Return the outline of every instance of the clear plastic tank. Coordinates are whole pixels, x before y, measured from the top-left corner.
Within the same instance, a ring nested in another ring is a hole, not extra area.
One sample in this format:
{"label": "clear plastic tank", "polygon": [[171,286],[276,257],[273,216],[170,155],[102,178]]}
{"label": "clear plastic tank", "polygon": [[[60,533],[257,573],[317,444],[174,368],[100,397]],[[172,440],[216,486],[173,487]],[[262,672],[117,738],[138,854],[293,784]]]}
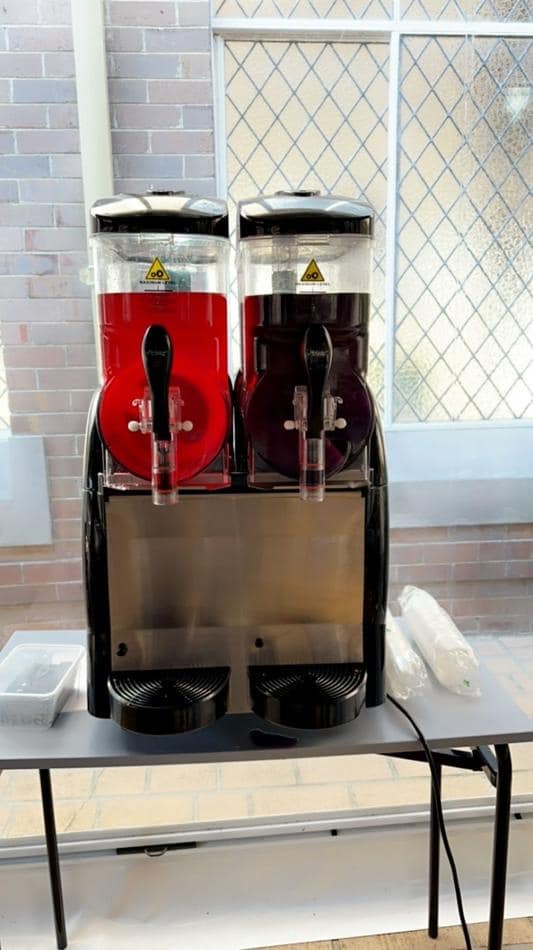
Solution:
{"label": "clear plastic tank", "polygon": [[229,240],[226,206],[223,202],[177,194],[152,194],[144,196],[121,196],[97,202],[92,210],[95,232],[91,240],[98,309],[102,386],[99,409],[99,427],[108,452],[107,480],[110,487],[136,487],[151,480],[156,504],[174,502],[178,484],[209,488],[223,487],[229,483],[229,436],[231,428],[231,401],[228,378],[227,314]]}
{"label": "clear plastic tank", "polygon": [[251,485],[277,484],[281,479],[299,482],[303,499],[322,501],[327,480],[335,477],[336,483],[353,480],[353,468],[369,438],[374,423],[373,404],[366,385],[372,258],[373,215],[369,207],[349,199],[301,192],[245,201],[239,207],[239,277],[241,308],[243,370],[238,393],[249,450]]}

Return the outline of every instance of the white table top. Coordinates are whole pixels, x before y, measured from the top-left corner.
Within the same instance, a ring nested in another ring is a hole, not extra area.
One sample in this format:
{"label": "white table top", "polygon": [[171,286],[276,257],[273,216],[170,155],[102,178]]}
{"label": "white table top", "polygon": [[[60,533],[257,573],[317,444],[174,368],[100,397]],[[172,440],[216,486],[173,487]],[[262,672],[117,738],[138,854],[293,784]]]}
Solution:
{"label": "white table top", "polygon": [[[380,707],[362,710],[357,720],[346,726],[316,731],[286,729],[268,724],[254,715],[226,715],[211,727],[177,736],[155,737],[124,732],[112,721],[93,718],[85,711],[85,697],[82,691],[75,696],[49,730],[0,726],[0,769],[87,767],[121,765],[151,765],[205,761],[253,760],[352,754],[414,752],[421,747],[408,722],[389,702]],[[405,705],[433,748],[467,747],[533,741],[533,720],[522,711],[492,673],[482,663],[481,670],[482,697],[476,699],[460,697],[445,690],[433,682],[425,694],[409,701]],[[23,631],[14,634],[0,653],[1,660],[14,645],[26,642],[63,643],[85,643],[84,631]],[[263,732],[297,737],[297,745],[281,748],[258,748],[249,736],[252,729],[259,729]]]}

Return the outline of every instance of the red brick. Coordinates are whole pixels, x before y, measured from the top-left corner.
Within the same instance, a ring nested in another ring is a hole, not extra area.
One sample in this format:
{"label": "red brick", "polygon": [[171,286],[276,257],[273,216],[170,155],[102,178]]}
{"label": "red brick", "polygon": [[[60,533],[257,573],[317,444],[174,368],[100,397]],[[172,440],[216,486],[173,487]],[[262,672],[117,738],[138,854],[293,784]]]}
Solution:
{"label": "red brick", "polygon": [[81,479],[72,477],[54,477],[50,479],[50,497],[56,499],[62,499],[81,498]]}
{"label": "red brick", "polygon": [[391,543],[412,543],[430,542],[447,541],[449,537],[447,527],[434,527],[430,528],[400,528],[392,529],[391,534]]}
{"label": "red brick", "polygon": [[64,561],[40,562],[23,565],[23,572],[24,582],[30,584],[42,584],[65,581],[78,581],[81,575],[81,562],[78,560],[68,560]]}
{"label": "red brick", "polygon": [[507,534],[509,538],[526,538],[533,539],[533,523],[526,524],[516,524],[507,526]]}
{"label": "red brick", "polygon": [[47,465],[49,475],[53,478],[60,476],[69,476],[80,477],[82,472],[82,461],[79,456],[69,457],[60,456],[53,458],[49,458]]}
{"label": "red brick", "polygon": [[53,519],[79,519],[81,514],[81,505],[79,500],[71,499],[51,500],[51,511]]}
{"label": "red brick", "polygon": [[47,456],[76,456],[76,440],[74,436],[68,435],[57,435],[53,436],[44,436],[45,449]]}
{"label": "red brick", "polygon": [[19,433],[50,435],[61,434],[72,434],[84,432],[86,420],[85,414],[67,412],[59,413],[43,413],[37,414],[30,414],[13,417],[13,425],[17,427]]}
{"label": "red brick", "polygon": [[503,579],[507,576],[506,571],[507,566],[505,561],[498,561],[478,562],[471,563],[467,562],[454,564],[452,570],[453,579],[459,581],[469,581]]}
{"label": "red brick", "polygon": [[77,603],[83,603],[84,599],[84,592],[81,582],[75,583],[60,583],[56,585],[57,594],[57,598],[60,602]]}
{"label": "red brick", "polygon": [[509,561],[506,566],[507,568],[506,576],[510,578],[533,578],[533,559],[526,560]]}
{"label": "red brick", "polygon": [[476,543],[466,542],[449,543],[428,543],[423,545],[423,560],[428,563],[437,563],[441,564],[448,563],[453,563],[477,560],[479,552],[479,547]]}
{"label": "red brick", "polygon": [[390,553],[391,563],[399,565],[404,565],[423,562],[423,545],[409,544],[391,544]]}
{"label": "red brick", "polygon": [[55,585],[51,584],[47,584],[40,586],[30,586],[25,584],[21,586],[4,587],[0,593],[0,604],[6,605],[43,603],[52,602],[57,600],[57,594]]}
{"label": "red brick", "polygon": [[97,377],[96,368],[91,369],[87,368],[74,369],[75,368],[59,368],[54,372],[42,369],[38,371],[37,376],[39,387],[44,389],[53,388],[72,390],[84,390],[95,389],[97,385]]}
{"label": "red brick", "polygon": [[449,538],[455,540],[495,540],[499,538],[505,538],[507,529],[505,525],[484,525],[480,526],[450,526],[449,531]]}
{"label": "red brick", "polygon": [[19,585],[23,582],[21,564],[6,563],[0,565],[0,587]]}
{"label": "red brick", "polygon": [[427,564],[401,565],[392,568],[394,582],[398,583],[420,585],[424,585],[429,582],[446,582],[452,579],[452,565],[445,563],[439,564]]}
{"label": "red brick", "polygon": [[10,407],[12,412],[35,412],[40,411],[57,412],[70,409],[70,396],[68,392],[54,391],[43,391],[35,390],[33,391],[24,391],[12,392],[10,395]]}
{"label": "red brick", "polygon": [[72,540],[77,539],[78,546],[81,546],[81,531],[82,529],[80,519],[76,518],[77,519],[62,519],[54,521],[54,538],[61,540],[61,539]]}

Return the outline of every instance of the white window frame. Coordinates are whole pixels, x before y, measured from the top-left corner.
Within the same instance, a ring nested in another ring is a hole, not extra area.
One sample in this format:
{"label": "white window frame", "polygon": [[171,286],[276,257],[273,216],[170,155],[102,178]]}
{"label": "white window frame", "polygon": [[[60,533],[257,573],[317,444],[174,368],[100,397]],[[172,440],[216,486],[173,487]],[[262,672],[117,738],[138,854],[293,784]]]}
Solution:
{"label": "white window frame", "polygon": [[[389,44],[388,163],[385,266],[384,424],[389,454],[389,472],[392,489],[393,524],[397,526],[466,523],[533,522],[533,471],[529,462],[533,457],[533,420],[482,420],[478,422],[424,422],[409,424],[393,422],[393,401],[396,302],[398,152],[398,124],[400,100],[400,51],[403,38],[418,36],[443,36],[513,38],[533,39],[533,27],[527,22],[408,20],[400,17],[400,0],[393,0],[393,16],[390,20],[247,18],[214,17],[212,21],[212,44],[214,100],[215,167],[217,194],[227,199],[224,50],[227,40],[282,40],[326,42],[380,42]],[[431,491],[420,491],[420,486],[429,484]]]}

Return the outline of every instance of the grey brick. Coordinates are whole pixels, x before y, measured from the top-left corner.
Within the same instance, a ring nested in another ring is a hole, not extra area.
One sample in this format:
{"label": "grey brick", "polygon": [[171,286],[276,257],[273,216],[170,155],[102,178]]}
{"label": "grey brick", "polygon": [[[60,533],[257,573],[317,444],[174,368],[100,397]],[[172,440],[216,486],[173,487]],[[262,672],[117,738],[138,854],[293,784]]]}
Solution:
{"label": "grey brick", "polygon": [[176,10],[174,2],[161,2],[155,3],[148,0],[112,0],[106,5],[108,21],[111,25],[138,26],[173,26],[176,22]]}
{"label": "grey brick", "polygon": [[68,78],[75,76],[75,63],[73,53],[69,52],[50,52],[44,54],[44,72],[46,76],[61,78],[63,77]]}
{"label": "grey brick", "polygon": [[198,80],[211,78],[211,58],[209,54],[201,53],[183,53],[181,59],[181,79],[187,79]]}
{"label": "grey brick", "polygon": [[38,17],[38,6],[36,0],[2,0],[2,7],[1,7],[3,22],[7,24],[14,24],[23,23],[36,24]]}
{"label": "grey brick", "polygon": [[115,193],[122,193],[142,194],[151,188],[165,190],[171,188],[174,190],[186,190],[182,179],[171,179],[159,177],[133,178],[125,177],[127,178],[115,178]]}
{"label": "grey brick", "polygon": [[141,104],[134,106],[125,104],[116,106],[114,110],[115,116],[115,123],[118,128],[143,129],[162,129],[175,128],[180,125],[182,117],[181,111],[178,107],[169,105],[161,105]]}
{"label": "grey brick", "polygon": [[204,26],[208,27],[210,23],[210,14],[209,3],[204,0],[201,2],[180,2],[178,6],[178,20],[180,24],[185,27],[198,26]]}
{"label": "grey brick", "polygon": [[77,204],[65,204],[59,205],[54,208],[54,221],[56,226],[61,227],[82,227],[85,223],[84,205],[78,202]]}
{"label": "grey brick", "polygon": [[[23,233],[22,229],[18,228],[2,228],[0,231],[0,251],[11,251],[22,250],[24,246]],[[4,319],[6,316],[4,313]]]}
{"label": "grey brick", "polygon": [[59,181],[52,179],[48,180],[31,179],[20,182],[20,197],[22,201],[50,203],[51,202],[74,202],[83,200],[83,191],[81,181],[76,179]]}
{"label": "grey brick", "polygon": [[205,129],[212,130],[214,126],[213,110],[211,106],[183,106],[183,125],[184,129]]}
{"label": "grey brick", "polygon": [[4,127],[12,129],[23,128],[32,128],[32,129],[45,127],[47,123],[47,110],[45,104],[25,105],[2,104],[0,107],[0,124]]}
{"label": "grey brick", "polygon": [[[90,293],[89,289],[86,285],[82,284],[78,277],[74,275],[56,275],[54,276],[38,276],[29,278],[28,283],[29,297],[38,299],[47,298],[71,298],[86,297]],[[51,342],[59,342],[56,337],[56,340]],[[60,342],[66,342],[64,339]]]}
{"label": "grey brick", "polygon": [[[2,276],[0,283],[0,298],[7,299],[27,298],[27,278],[20,276],[10,276]],[[2,335],[2,342],[5,346],[10,342],[3,330]],[[20,343],[20,338],[11,342]]]}
{"label": "grey brick", "polygon": [[40,18],[41,22],[50,25],[69,25],[71,22],[71,0],[39,0]]}
{"label": "grey brick", "polygon": [[119,51],[128,52],[137,52],[142,50],[143,46],[144,31],[139,28],[119,27],[117,28],[110,28],[106,29],[106,46],[108,51],[113,52]]}
{"label": "grey brick", "polygon": [[179,60],[176,55],[163,53],[157,56],[148,56],[142,53],[116,53],[109,56],[110,68],[110,74],[115,77],[128,78],[172,78],[179,75]]}
{"label": "grey brick", "polygon": [[0,203],[7,202],[17,202],[19,197],[18,184],[16,181],[9,180],[0,181]]}
{"label": "grey brick", "polygon": [[113,154],[134,154],[139,155],[148,152],[149,140],[147,131],[135,130],[113,130],[112,135]]}
{"label": "grey brick", "polygon": [[63,179],[74,178],[72,179],[81,178],[81,158],[79,154],[65,154],[63,155],[51,156],[51,176],[55,178]]}
{"label": "grey brick", "polygon": [[183,160],[181,156],[169,155],[118,155],[114,160],[115,175],[119,178],[137,178],[141,177],[150,179],[154,177],[163,178],[180,178],[183,174]]}
{"label": "grey brick", "polygon": [[0,102],[1,104],[9,102],[11,95],[11,85],[10,80],[3,78],[0,81]]}
{"label": "grey brick", "polygon": [[12,155],[10,156],[0,156],[0,177],[10,178],[45,177],[50,175],[49,161],[48,157],[43,155]]}
{"label": "grey brick", "polygon": [[77,103],[67,103],[65,104],[50,104],[48,107],[48,124],[51,129],[64,129],[73,128],[77,129],[79,125]]}
{"label": "grey brick", "polygon": [[[52,299],[31,299],[27,298],[19,301],[15,310],[6,312],[2,317],[6,322],[33,323],[43,322],[47,323],[69,321],[74,322],[91,320],[91,308],[90,301],[85,299],[60,300]],[[60,388],[59,383],[50,387],[46,386],[42,388]]]}
{"label": "grey brick", "polygon": [[150,101],[156,103],[174,103],[180,105],[209,105],[212,101],[212,88],[210,83],[201,81],[174,80],[165,82],[153,81],[148,83],[148,92]]}
{"label": "grey brick", "polygon": [[108,84],[110,101],[115,103],[128,102],[143,103],[147,101],[147,83],[145,80],[123,79],[110,78]]}
{"label": "grey brick", "polygon": [[208,29],[179,29],[147,29],[145,34],[146,48],[147,52],[204,52],[210,49],[210,34]]}
{"label": "grey brick", "polygon": [[71,130],[28,130],[17,132],[18,151],[22,154],[35,154],[46,155],[56,153],[70,153],[79,151],[79,136],[77,131]]}
{"label": "grey brick", "polygon": [[58,272],[58,259],[57,255],[32,254],[21,254],[9,253],[0,255],[0,274],[4,273],[9,274],[53,274]]}
{"label": "grey brick", "polygon": [[11,154],[15,152],[15,138],[13,133],[5,131],[0,131],[0,153],[5,154]]}
{"label": "grey brick", "polygon": [[0,27],[0,50],[7,50],[8,48],[7,31],[7,27]]}
{"label": "grey brick", "polygon": [[182,186],[185,191],[192,194],[200,194],[208,196],[214,196],[216,193],[216,184],[214,179],[190,179],[188,178],[183,181]]}
{"label": "grey brick", "polygon": [[94,332],[91,324],[79,323],[68,323],[64,322],[58,327],[57,323],[45,324],[47,323],[36,324],[31,327],[31,341],[37,345],[50,345],[58,342],[58,330],[63,344],[72,343],[94,343]]}
{"label": "grey brick", "polygon": [[96,362],[96,352],[94,343],[89,344],[80,344],[68,345],[66,348],[66,362],[68,366],[75,366],[83,368],[90,368],[95,366]]}
{"label": "grey brick", "polygon": [[73,49],[72,32],[69,27],[47,26],[42,25],[38,28],[26,27],[8,27],[8,39],[9,49],[13,51],[34,51],[38,52],[51,51],[67,51]]}
{"label": "grey brick", "polygon": [[31,204],[10,204],[3,207],[0,215],[2,226],[27,226],[36,227],[53,225],[53,211],[52,206]]}
{"label": "grey brick", "polygon": [[4,52],[0,52],[0,76],[9,78],[20,77],[38,77],[42,76],[42,59],[40,55],[36,53]]}
{"label": "grey brick", "polygon": [[65,274],[71,274],[78,275],[80,270],[87,267],[88,261],[87,249],[86,248],[82,251],[75,251],[59,254],[59,265],[60,273]]}
{"label": "grey brick", "polygon": [[76,96],[75,81],[68,79],[15,79],[13,83],[13,102],[30,102],[37,103],[42,102],[46,103],[53,102],[76,102]]}
{"label": "grey brick", "polygon": [[211,133],[206,131],[170,130],[170,131],[152,132],[152,151],[156,154],[190,154],[213,153],[213,137]]}
{"label": "grey brick", "polygon": [[81,250],[85,248],[86,244],[86,236],[83,228],[45,228],[41,229],[28,229],[25,233],[25,242],[27,250],[45,251],[76,250]]}
{"label": "grey brick", "polygon": [[185,157],[185,177],[189,178],[212,178],[215,172],[214,163],[214,156],[210,155],[194,155]]}

